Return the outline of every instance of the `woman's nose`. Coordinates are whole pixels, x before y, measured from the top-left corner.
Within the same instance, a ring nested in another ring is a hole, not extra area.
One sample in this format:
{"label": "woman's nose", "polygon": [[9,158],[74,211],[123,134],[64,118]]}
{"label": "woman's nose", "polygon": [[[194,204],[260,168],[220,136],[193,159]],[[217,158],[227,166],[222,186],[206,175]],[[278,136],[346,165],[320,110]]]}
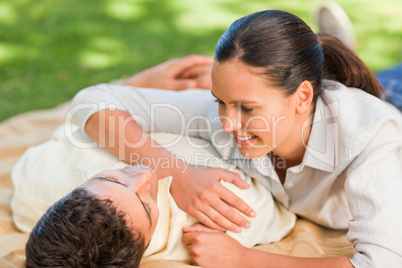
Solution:
{"label": "woman's nose", "polygon": [[234,111],[230,112],[228,111],[222,116],[220,116],[220,117],[222,124],[222,129],[226,132],[238,131],[238,130],[242,128],[241,115],[241,113]]}

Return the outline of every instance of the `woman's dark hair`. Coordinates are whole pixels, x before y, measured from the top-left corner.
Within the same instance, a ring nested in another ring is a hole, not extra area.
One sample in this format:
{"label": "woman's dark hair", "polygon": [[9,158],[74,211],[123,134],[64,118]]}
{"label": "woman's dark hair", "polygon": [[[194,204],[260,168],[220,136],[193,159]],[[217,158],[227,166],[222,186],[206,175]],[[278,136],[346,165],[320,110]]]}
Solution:
{"label": "woman's dark hair", "polygon": [[252,67],[261,67],[259,74],[263,74],[270,85],[282,88],[287,96],[294,93],[303,81],[308,80],[314,88],[314,100],[321,94],[322,79],[328,79],[337,81],[349,87],[357,87],[377,97],[381,97],[383,88],[374,75],[358,57],[355,53],[346,47],[338,38],[325,34],[316,35],[306,23],[296,16],[281,10],[268,10],[252,14],[235,21],[222,36],[215,47],[215,59],[219,62],[224,62],[235,58]]}
{"label": "woman's dark hair", "polygon": [[350,49],[341,41],[337,38],[331,35],[324,33],[317,33],[318,41],[322,48],[324,57],[324,61],[323,78],[337,81],[349,87],[359,88],[379,98],[384,97],[384,88],[374,74],[355,53]]}
{"label": "woman's dark hair", "polygon": [[32,231],[25,247],[26,261],[26,267],[138,267],[145,250],[145,242],[141,233],[134,231],[128,227],[123,213],[117,211],[109,199],[99,199],[83,189],[77,189],[50,207],[36,225]]}

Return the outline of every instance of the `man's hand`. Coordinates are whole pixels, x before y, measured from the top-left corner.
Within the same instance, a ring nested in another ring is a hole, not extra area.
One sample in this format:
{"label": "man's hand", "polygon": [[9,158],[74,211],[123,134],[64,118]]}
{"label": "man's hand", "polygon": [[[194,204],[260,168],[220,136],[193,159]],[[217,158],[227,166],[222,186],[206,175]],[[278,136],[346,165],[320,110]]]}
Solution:
{"label": "man's hand", "polygon": [[199,55],[191,55],[182,58],[172,59],[143,71],[130,77],[123,81],[122,85],[129,85],[137,87],[143,87],[163,89],[174,90],[182,90],[190,88],[198,88],[211,89],[211,69],[213,61],[211,57]]}

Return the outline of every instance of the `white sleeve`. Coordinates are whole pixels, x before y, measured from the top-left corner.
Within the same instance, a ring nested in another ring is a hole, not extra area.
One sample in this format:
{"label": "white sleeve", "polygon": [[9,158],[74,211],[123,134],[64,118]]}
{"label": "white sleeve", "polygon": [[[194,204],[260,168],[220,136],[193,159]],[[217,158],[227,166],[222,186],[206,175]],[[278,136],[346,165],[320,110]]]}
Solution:
{"label": "white sleeve", "polygon": [[352,163],[347,171],[347,179],[345,184],[349,205],[353,218],[349,223],[348,239],[354,244],[356,252],[351,261],[355,267],[402,267],[402,144],[402,131],[394,122],[388,121],[381,128],[363,151]]}
{"label": "white sleeve", "polygon": [[85,125],[87,121],[94,113],[107,109],[115,109],[125,111],[131,114],[136,122],[147,132],[167,132],[204,138],[208,138],[210,129],[207,116],[210,108],[217,105],[213,101],[213,97],[209,90],[194,90],[174,91],[164,90],[107,84],[101,84],[81,90],[74,98],[70,110],[70,115],[78,124],[83,131],[85,130]]}

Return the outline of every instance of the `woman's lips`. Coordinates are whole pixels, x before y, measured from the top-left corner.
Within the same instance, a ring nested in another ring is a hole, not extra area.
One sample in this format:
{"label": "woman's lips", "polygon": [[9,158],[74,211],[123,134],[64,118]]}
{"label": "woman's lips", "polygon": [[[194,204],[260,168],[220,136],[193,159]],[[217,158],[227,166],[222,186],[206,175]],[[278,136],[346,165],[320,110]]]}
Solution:
{"label": "woman's lips", "polygon": [[235,139],[235,141],[238,145],[245,146],[246,146],[254,142],[257,138],[257,136],[239,136],[235,134],[233,134]]}

